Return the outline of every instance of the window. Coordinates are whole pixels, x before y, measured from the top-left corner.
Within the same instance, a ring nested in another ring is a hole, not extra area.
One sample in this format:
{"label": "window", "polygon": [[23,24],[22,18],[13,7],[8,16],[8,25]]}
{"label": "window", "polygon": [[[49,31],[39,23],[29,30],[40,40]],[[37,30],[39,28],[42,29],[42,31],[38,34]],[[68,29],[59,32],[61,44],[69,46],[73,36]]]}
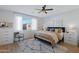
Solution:
{"label": "window", "polygon": [[24,17],[22,18],[23,26],[23,30],[37,30],[37,20],[34,18]]}
{"label": "window", "polygon": [[16,15],[15,24],[14,28],[15,28],[16,31],[29,30],[37,30],[37,19],[29,17],[20,16]]}
{"label": "window", "polygon": [[32,18],[23,17],[22,19],[23,25],[23,30],[31,30],[32,28]]}

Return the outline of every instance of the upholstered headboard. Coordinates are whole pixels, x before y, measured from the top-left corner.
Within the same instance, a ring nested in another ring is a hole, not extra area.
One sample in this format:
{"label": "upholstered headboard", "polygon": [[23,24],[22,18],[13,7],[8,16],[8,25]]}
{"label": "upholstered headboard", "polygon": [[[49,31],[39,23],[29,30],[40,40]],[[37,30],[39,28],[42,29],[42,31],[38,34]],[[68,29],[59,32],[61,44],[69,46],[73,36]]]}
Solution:
{"label": "upholstered headboard", "polygon": [[62,29],[63,32],[65,32],[65,27],[47,27],[47,31],[55,31],[55,29]]}

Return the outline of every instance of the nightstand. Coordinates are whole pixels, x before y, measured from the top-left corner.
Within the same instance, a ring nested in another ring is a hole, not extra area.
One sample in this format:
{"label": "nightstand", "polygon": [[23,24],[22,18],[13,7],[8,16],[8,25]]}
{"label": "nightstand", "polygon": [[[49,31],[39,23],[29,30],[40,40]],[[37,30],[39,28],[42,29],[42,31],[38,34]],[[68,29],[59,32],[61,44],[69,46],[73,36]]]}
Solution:
{"label": "nightstand", "polygon": [[78,37],[77,39],[78,35],[77,37],[77,32],[71,32],[67,33],[64,33],[64,42],[69,44],[76,45],[77,47],[78,43]]}

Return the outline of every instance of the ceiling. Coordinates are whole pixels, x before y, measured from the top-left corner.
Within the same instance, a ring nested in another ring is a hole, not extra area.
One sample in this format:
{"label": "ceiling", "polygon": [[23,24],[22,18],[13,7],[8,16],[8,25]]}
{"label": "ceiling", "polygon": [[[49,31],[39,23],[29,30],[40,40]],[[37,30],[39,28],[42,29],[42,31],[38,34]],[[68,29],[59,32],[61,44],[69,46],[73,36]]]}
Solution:
{"label": "ceiling", "polygon": [[39,11],[35,9],[42,9],[40,8],[44,5],[0,5],[0,9],[3,9],[15,12],[17,12],[29,15],[40,17],[47,17],[52,15],[56,15],[57,14],[62,13],[73,10],[79,8],[79,6],[75,5],[47,5],[46,9],[47,8],[53,8],[55,10],[51,11],[48,11],[48,14],[42,13],[38,13]]}

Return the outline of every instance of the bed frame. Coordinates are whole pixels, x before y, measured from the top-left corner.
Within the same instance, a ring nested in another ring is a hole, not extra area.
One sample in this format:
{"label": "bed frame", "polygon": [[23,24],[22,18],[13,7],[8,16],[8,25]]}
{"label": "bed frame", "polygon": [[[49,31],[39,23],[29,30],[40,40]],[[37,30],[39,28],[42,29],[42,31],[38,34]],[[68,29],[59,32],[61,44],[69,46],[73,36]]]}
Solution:
{"label": "bed frame", "polygon": [[[64,33],[65,31],[65,27],[47,27],[47,29],[45,30],[49,31],[53,31],[54,33],[55,29],[62,29]],[[34,38],[37,39],[48,42],[48,41],[45,40],[38,37],[34,35]],[[57,43],[61,43],[59,42],[64,41],[64,37],[63,36],[62,40],[61,40]],[[50,43],[50,42],[49,41],[49,43]],[[53,46],[52,47],[53,49]]]}

